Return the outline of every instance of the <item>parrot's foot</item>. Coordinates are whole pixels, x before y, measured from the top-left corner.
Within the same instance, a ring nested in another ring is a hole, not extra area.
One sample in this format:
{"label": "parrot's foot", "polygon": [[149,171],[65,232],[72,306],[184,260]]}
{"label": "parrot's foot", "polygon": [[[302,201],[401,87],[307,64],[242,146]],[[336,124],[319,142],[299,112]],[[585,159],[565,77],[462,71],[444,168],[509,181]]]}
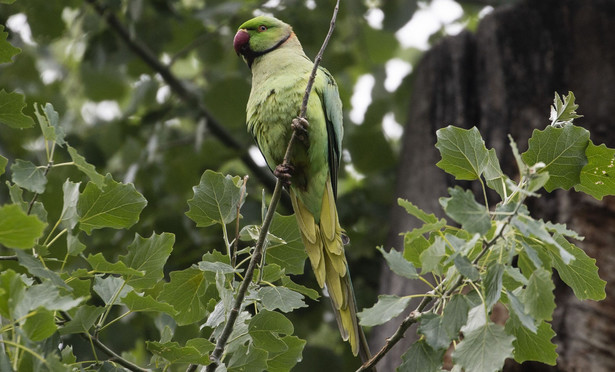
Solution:
{"label": "parrot's foot", "polygon": [[291,182],[290,180],[294,171],[294,167],[292,165],[288,164],[280,164],[278,165],[277,165],[274,171],[274,175],[283,182],[284,186],[288,187],[289,185],[290,187]]}
{"label": "parrot's foot", "polygon": [[303,142],[307,145],[308,143],[308,132],[309,122],[304,118],[298,117],[294,119],[293,119],[291,124],[291,128],[296,132],[297,138]]}

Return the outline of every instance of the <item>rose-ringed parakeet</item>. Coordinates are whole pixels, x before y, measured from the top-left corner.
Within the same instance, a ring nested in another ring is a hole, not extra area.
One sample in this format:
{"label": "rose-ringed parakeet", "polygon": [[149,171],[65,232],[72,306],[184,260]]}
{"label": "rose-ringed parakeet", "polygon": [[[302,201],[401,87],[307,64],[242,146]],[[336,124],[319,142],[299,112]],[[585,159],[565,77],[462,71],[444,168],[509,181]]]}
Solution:
{"label": "rose-ringed parakeet", "polygon": [[298,116],[309,77],[313,68],[313,63],[305,54],[300,43],[291,26],[273,17],[261,16],[250,20],[241,25],[234,39],[234,48],[243,58],[252,71],[252,87],[247,107],[247,128],[254,138],[270,169],[290,175],[290,196],[305,248],[320,287],[326,287],[333,304],[333,308],[342,337],[349,341],[354,355],[361,353],[362,360],[370,356],[365,337],[357,321],[355,300],[348,269],[336,206],[337,173],[342,149],[343,122],[342,107],[337,86],[331,74],[324,68],[319,68],[308,103],[306,118],[309,125],[304,125],[305,132],[301,141],[295,141],[290,159],[291,167],[285,170],[280,168],[292,133],[291,121]]}

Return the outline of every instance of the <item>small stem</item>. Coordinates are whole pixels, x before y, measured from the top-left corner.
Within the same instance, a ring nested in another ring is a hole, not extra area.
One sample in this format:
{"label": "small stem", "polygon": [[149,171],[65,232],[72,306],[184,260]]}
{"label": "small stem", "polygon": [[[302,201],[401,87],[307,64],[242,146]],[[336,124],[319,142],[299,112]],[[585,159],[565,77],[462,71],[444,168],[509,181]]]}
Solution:
{"label": "small stem", "polygon": [[[27,215],[31,215],[30,214],[32,210],[33,206],[37,199],[39,194],[35,193],[33,197],[29,203],[27,211]],[[45,169],[43,176],[46,177],[53,165],[53,161],[54,160],[50,159]],[[51,158],[53,155],[53,150],[55,149],[55,145],[52,149],[51,154]]]}
{"label": "small stem", "polygon": [[247,182],[250,176],[246,175],[243,179],[243,184],[241,190],[240,198],[237,204],[237,212],[236,210],[237,215],[236,222],[235,237],[231,253],[231,266],[235,267],[236,258],[236,254],[238,247],[240,227],[240,209],[244,198],[246,193]]}
{"label": "small stem", "polygon": [[126,285],[126,281],[124,281],[124,282],[116,291],[111,299],[111,300],[107,306],[105,311],[99,320],[99,321],[96,327],[97,328],[94,333],[95,336],[99,333],[104,323],[110,312],[111,308],[118,298],[122,291]]}
{"label": "small stem", "polygon": [[110,321],[104,325],[100,328],[98,330],[99,334],[101,332],[108,327],[118,321],[122,319],[128,315],[133,313],[131,310],[127,311],[121,315]]}
{"label": "small stem", "polygon": [[[49,368],[49,364],[47,362],[43,357],[32,350],[24,346],[19,343],[16,343],[11,341],[0,339],[0,343],[1,343],[12,346],[19,350],[19,349],[29,353],[37,359],[39,360]],[[17,366],[15,366],[14,370],[17,370]],[[15,361],[17,360],[16,358]]]}
{"label": "small stem", "polygon": [[58,233],[47,245],[46,241],[43,245],[47,247],[47,248],[51,246],[56,240],[68,231],[67,229],[64,229]]}
{"label": "small stem", "polygon": [[[75,165],[75,163],[73,162],[63,162],[65,163],[60,163],[52,165],[52,168],[55,168],[64,166],[68,166]],[[45,165],[41,166],[39,166],[36,168],[42,169],[48,167]]]}
{"label": "small stem", "polygon": [[[79,335],[88,341],[102,351],[111,358],[118,364],[133,372],[149,372],[149,370],[140,367],[124,358],[120,355],[115,352],[102,342],[96,338],[91,337],[91,335],[87,332],[83,332],[79,334]],[[60,311],[59,313],[62,318],[67,322],[71,320],[71,316],[65,311]],[[95,355],[97,361],[99,360]]]}

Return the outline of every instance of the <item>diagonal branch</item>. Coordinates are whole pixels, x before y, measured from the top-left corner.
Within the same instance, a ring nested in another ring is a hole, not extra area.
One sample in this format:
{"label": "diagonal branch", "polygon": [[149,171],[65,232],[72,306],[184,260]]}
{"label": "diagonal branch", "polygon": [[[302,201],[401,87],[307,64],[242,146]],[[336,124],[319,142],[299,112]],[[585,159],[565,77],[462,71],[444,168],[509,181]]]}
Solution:
{"label": "diagonal branch", "polygon": [[[162,63],[150,49],[140,40],[136,36],[132,35],[111,10],[97,1],[99,0],[84,0],[100,15],[123,42],[140,58],[153,70],[159,74],[172,90],[187,106],[195,108],[200,118],[204,118],[211,133],[225,145],[239,152],[242,161],[268,189],[272,190],[275,186],[275,179],[267,169],[257,165],[245,149],[245,146],[235,139],[226,129],[209,111],[203,104],[199,96],[185,87],[182,81],[175,76],[166,65]],[[290,201],[288,197],[284,197],[283,204],[290,210]]]}
{"label": "diagonal branch", "polygon": [[[283,181],[279,178],[276,183],[271,202],[266,214],[253,255],[250,261],[243,280],[238,291],[233,307],[229,314],[227,322],[218,341],[214,350],[210,356],[212,363],[206,367],[206,372],[214,372],[219,364],[227,342],[233,329],[236,320],[239,314],[243,300],[252,281],[254,271],[261,259],[266,238],[279,200],[282,193]],[[337,0],[334,10],[329,30],[321,48],[315,59],[313,69],[307,84],[301,107],[300,118],[305,119],[308,101],[320,62],[325,49],[333,32],[339,8],[339,0]],[[283,164],[288,165],[291,151],[297,136],[297,132],[293,129],[293,133],[289,141],[284,158]]]}

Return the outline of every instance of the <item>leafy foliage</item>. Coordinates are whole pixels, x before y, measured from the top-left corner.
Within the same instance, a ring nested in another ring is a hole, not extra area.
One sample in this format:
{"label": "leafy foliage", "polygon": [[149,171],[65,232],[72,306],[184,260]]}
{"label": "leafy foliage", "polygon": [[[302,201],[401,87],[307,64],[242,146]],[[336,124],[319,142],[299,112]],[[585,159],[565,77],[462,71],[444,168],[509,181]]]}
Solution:
{"label": "leafy foliage", "polygon": [[[0,190],[0,249],[4,257],[0,278],[1,341],[0,370],[113,370],[149,368],[172,371],[185,370],[189,364],[206,365],[227,321],[260,226],[257,222],[265,210],[257,183],[224,174],[245,174],[266,183],[268,172],[250,166],[246,150],[252,142],[243,125],[243,112],[249,89],[247,70],[230,50],[232,34],[228,31],[260,6],[254,1],[174,2],[171,17],[168,3],[133,2],[125,6],[103,1],[41,2],[1,0],[4,17],[26,15],[33,42],[14,29],[9,35],[0,26],[0,124],[4,125],[1,138],[0,173],[7,182]],[[439,371],[446,347],[455,340],[454,362],[468,370],[496,370],[506,357],[555,363],[554,334],[548,322],[553,308],[549,270],[554,267],[579,298],[597,300],[604,297],[604,282],[598,278],[595,261],[566,239],[577,237],[565,228],[530,218],[522,202],[544,185],[548,189],[573,187],[599,198],[614,193],[609,177],[614,150],[588,142],[589,134],[573,126],[577,108],[572,97],[554,102],[552,128],[537,132],[527,153],[517,156],[522,177],[516,185],[502,172],[494,150],[487,150],[478,131],[450,127],[437,133],[443,160],[437,165],[461,180],[477,180],[502,196],[502,202],[491,211],[467,191],[455,187],[441,202],[448,217],[462,225],[459,229],[403,200],[399,204],[426,224],[404,235],[404,253],[380,251],[395,273],[414,280],[435,273],[440,282],[426,297],[438,305],[419,312],[421,339],[406,352],[399,370]],[[353,240],[362,241],[352,255],[370,257],[386,231],[386,224],[371,223],[387,216],[397,144],[380,129],[384,117],[392,113],[401,123],[410,89],[407,79],[395,93],[385,89],[385,62],[396,57],[415,62],[421,52],[400,46],[391,32],[409,20],[397,7],[415,8],[415,1],[385,3],[382,31],[368,26],[362,16],[368,11],[364,2],[349,2],[326,60],[328,69],[335,72],[346,107],[356,80],[370,72],[376,81],[363,125],[346,126],[347,154],[359,176],[342,172],[339,185],[342,225],[353,226]],[[317,308],[318,293],[301,278],[306,257],[294,217],[276,215],[267,236],[267,253],[258,276],[249,283],[248,294],[221,360],[227,371],[256,370],[287,371],[301,361],[307,342],[293,334],[312,335],[323,316],[303,316],[306,307]],[[293,24],[310,56],[323,36],[314,30],[326,29],[328,7],[307,2],[280,7],[278,16]],[[412,298],[423,294],[400,297],[381,295],[375,305],[360,312],[364,325],[378,325],[405,312]],[[499,300],[513,313],[504,328],[488,321],[487,313]],[[121,25],[151,53],[138,53],[116,34]],[[162,71],[143,55],[165,60]],[[165,78],[170,74],[181,78],[180,88]],[[556,137],[565,143],[561,148],[550,142]],[[104,19],[117,16],[115,26]],[[378,157],[369,151],[378,144]],[[518,256],[519,269],[510,264]]]}
{"label": "leafy foliage", "polygon": [[[557,354],[551,339],[554,335],[549,323],[555,308],[553,269],[557,270],[563,281],[572,288],[578,299],[601,300],[605,298],[605,282],[599,278],[595,261],[566,238],[583,239],[564,225],[545,222],[531,217],[525,205],[526,198],[540,196],[536,193],[542,186],[547,192],[558,188],[584,190],[597,198],[615,194],[615,189],[606,183],[590,187],[581,177],[590,157],[595,171],[594,176],[608,178],[600,169],[612,163],[612,150],[603,145],[599,148],[590,142],[588,131],[572,123],[577,117],[573,94],[561,98],[556,96],[551,120],[561,124],[548,126],[544,131],[536,130],[530,139],[528,151],[520,156],[511,138],[511,146],[517,160],[521,177],[515,184],[502,173],[493,150],[487,150],[476,128],[468,130],[452,127],[439,129],[437,146],[443,159],[437,165],[460,180],[479,180],[485,196],[487,187],[496,191],[502,200],[490,209],[476,201],[473,193],[458,186],[449,190],[450,197],[440,199],[445,215],[461,225],[461,229],[422,211],[409,201],[400,200],[399,205],[423,222],[423,226],[406,234],[404,254],[385,253],[386,262],[394,272],[406,276],[401,268],[412,267],[411,277],[425,278],[434,275],[436,283],[417,308],[403,321],[406,326],[418,321],[418,331],[423,337],[407,351],[398,370],[438,371],[441,367],[443,354],[453,342],[452,360],[458,370],[493,372],[501,369],[506,359],[512,357],[519,362],[531,360],[554,365]],[[405,299],[412,297],[381,296],[375,306],[358,314],[363,325],[381,324],[402,313],[409,304]],[[510,315],[505,327],[491,321],[488,314],[498,302],[507,307]],[[596,153],[609,155],[598,160]],[[519,266],[514,265],[518,257]]]}

